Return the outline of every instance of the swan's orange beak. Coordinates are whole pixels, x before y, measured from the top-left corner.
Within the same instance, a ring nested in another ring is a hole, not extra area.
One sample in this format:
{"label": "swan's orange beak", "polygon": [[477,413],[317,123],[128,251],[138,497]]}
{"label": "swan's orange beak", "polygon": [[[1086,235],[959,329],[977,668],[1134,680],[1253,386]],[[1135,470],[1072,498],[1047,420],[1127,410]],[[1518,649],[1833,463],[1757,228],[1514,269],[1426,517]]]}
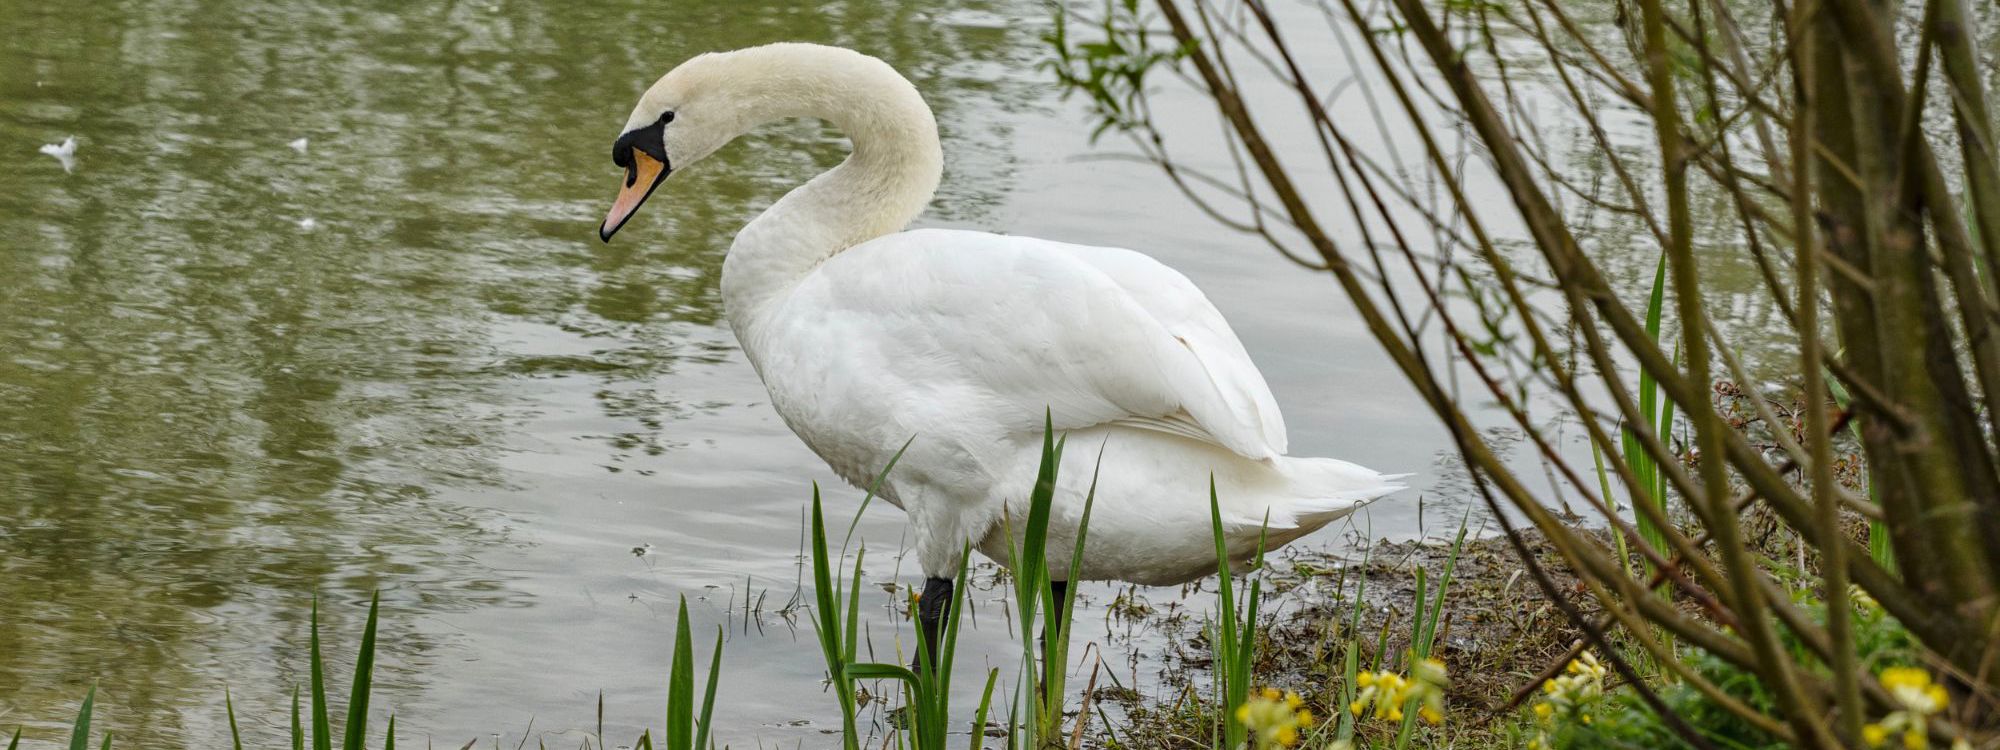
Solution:
{"label": "swan's orange beak", "polygon": [[632,217],[670,172],[666,165],[636,148],[632,152],[632,160],[627,169],[625,181],[599,230],[600,239],[607,243],[623,224]]}

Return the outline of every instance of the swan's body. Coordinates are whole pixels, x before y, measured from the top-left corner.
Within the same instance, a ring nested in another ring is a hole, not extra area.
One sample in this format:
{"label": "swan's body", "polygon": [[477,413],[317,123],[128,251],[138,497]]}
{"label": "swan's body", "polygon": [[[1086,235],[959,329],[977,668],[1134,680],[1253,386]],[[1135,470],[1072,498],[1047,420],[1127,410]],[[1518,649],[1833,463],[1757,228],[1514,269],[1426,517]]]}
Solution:
{"label": "swan's body", "polygon": [[667,75],[644,96],[613,152],[630,171],[627,186],[601,232],[608,239],[665,176],[762,122],[793,116],[822,117],[845,130],[855,147],[846,162],[789,193],[742,230],[726,257],[721,284],[727,318],[785,422],[842,477],[864,487],[908,444],[884,488],[884,496],[910,514],[921,567],[934,579],[955,574],[960,546],[969,540],[990,558],[1007,561],[1006,514],[1021,520],[1039,457],[1045,412],[1070,439],[1051,527],[1054,570],[1062,571],[1101,448],[1102,459],[1082,577],[1159,584],[1180,583],[1216,570],[1208,498],[1213,475],[1233,558],[1289,542],[1396,488],[1394,478],[1334,459],[1287,457],[1283,420],[1264,380],[1221,315],[1185,276],[1137,252],[970,231],[902,229],[928,204],[940,179],[942,159],[932,114],[910,83],[879,60],[839,48],[786,43],[694,58]]}

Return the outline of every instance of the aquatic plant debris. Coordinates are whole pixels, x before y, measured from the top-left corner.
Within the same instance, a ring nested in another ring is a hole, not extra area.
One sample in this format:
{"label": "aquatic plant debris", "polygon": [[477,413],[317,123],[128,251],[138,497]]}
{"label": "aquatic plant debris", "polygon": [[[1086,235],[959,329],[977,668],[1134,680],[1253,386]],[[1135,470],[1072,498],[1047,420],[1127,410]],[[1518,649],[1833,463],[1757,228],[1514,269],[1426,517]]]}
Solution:
{"label": "aquatic plant debris", "polygon": [[39,152],[55,158],[61,163],[66,173],[74,173],[75,155],[77,144],[74,136],[69,136],[59,144],[46,144],[39,147]]}

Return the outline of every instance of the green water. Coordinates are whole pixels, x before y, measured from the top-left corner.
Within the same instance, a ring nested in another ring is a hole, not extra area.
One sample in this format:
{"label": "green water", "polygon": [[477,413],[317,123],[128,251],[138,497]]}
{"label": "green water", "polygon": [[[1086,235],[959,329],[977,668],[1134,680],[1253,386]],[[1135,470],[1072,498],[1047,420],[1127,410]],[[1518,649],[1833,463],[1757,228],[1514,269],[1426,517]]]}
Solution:
{"label": "green water", "polygon": [[[882,56],[915,80],[941,117],[948,161],[943,191],[922,222],[1141,248],[1188,272],[1229,316],[1284,405],[1295,452],[1426,474],[1413,492],[1303,543],[1337,544],[1344,534],[1411,535],[1459,517],[1420,523],[1416,497],[1449,498],[1448,444],[1328,283],[1199,215],[1148,165],[1088,160],[1085,119],[1035,70],[1046,13],[1039,2],[520,2],[97,2],[88,7],[0,0],[0,611],[0,728],[26,724],[31,742],[54,743],[87,687],[98,684],[99,719],[136,747],[213,747],[223,740],[222,690],[232,690],[251,736],[271,739],[282,727],[281,701],[305,678],[305,613],[319,595],[333,653],[344,662],[370,591],[382,590],[385,616],[376,722],[393,709],[409,735],[453,747],[496,732],[515,743],[532,717],[550,746],[576,746],[603,690],[614,747],[660,717],[673,601],[687,594],[701,627],[729,629],[720,736],[735,746],[821,744],[833,713],[809,627],[778,612],[796,589],[800,509],[818,479],[843,517],[857,501],[776,419],[720,318],[716,280],[729,236],[764,205],[843,155],[841,137],[810,121],[770,126],[671,182],[609,247],[593,234],[620,176],[605,154],[637,93],[674,63],[694,53],[788,39],[844,44]],[[864,519],[873,588],[916,577],[897,557],[903,517],[879,504]],[[971,624],[963,664],[1012,665],[1005,613],[990,606]],[[1191,151],[1217,144],[1208,107],[1184,93],[1157,102],[1163,116],[1186,123]],[[1147,640],[1103,631],[1130,683],[1150,680]],[[868,616],[878,657],[894,658],[897,594],[883,592]],[[36,148],[74,135],[80,141],[72,174]],[[1630,285],[1650,278],[1652,254],[1612,269]],[[1333,50],[1311,49],[1308,64],[1343,67]],[[1274,138],[1306,147],[1310,135],[1276,128]],[[1109,599],[1110,588],[1084,588],[1087,605]],[[1600,241],[1633,242],[1631,226]]]}
{"label": "green water", "polygon": [[[741,366],[728,370],[728,390],[666,386],[676,372],[736,361],[714,291],[723,248],[734,229],[793,183],[840,158],[839,138],[807,122],[764,132],[688,181],[701,200],[659,200],[618,246],[599,247],[589,231],[616,182],[604,152],[637,92],[674,62],[695,52],[794,38],[867,47],[925,84],[955,140],[955,179],[936,215],[975,218],[1005,190],[1003,134],[961,112],[1025,100],[996,81],[1033,38],[1009,29],[1010,9],[975,3],[832,2],[810,11],[785,2],[542,4],[504,1],[440,3],[94,3],[0,2],[0,280],[0,725],[61,721],[94,680],[107,721],[138,747],[213,741],[225,684],[249,707],[267,706],[302,677],[302,622],[314,591],[327,598],[330,625],[354,629],[356,604],[382,586],[396,633],[384,689],[408,725],[519,729],[530,714],[572,709],[571,726],[591,713],[557,703],[527,674],[505,704],[476,714],[420,717],[425,705],[456,715],[496,686],[439,686],[447,661],[500,661],[565,629],[528,633],[482,621],[493,637],[465,636],[440,613],[483,619],[541,605],[508,550],[600,542],[611,555],[570,565],[645,572],[628,547],[676,540],[603,528],[600,540],[554,538],[523,515],[553,515],[613,493],[592,483],[660,468],[633,465],[689,445],[674,423],[704,415],[764,434],[719,450],[765,452],[776,436]],[[717,572],[716,582],[790,567],[799,491],[816,466],[785,454],[760,494],[775,502],[773,564]],[[625,699],[655,701],[661,663],[576,663],[591,688],[645,685]],[[563,472],[540,441],[577,453],[571,494],[536,486]],[[80,142],[73,175],[35,149],[73,134]],[[713,583],[658,574],[660,592]],[[692,480],[738,488],[723,469]],[[623,604],[627,586],[598,597]],[[665,504],[672,481],[649,493]]]}

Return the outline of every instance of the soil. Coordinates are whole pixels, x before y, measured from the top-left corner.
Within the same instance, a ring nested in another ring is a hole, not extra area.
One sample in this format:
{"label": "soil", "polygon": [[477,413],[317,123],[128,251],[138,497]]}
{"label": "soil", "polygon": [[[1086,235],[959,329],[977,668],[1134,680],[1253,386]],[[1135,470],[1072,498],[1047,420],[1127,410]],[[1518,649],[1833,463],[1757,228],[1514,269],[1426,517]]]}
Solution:
{"label": "soil", "polygon": [[[1430,602],[1453,556],[1451,540],[1382,543],[1342,553],[1311,550],[1273,555],[1262,574],[1266,599],[1260,610],[1256,665],[1257,685],[1298,692],[1319,717],[1335,715],[1348,644],[1356,645],[1359,668],[1406,670],[1421,569]],[[1519,711],[1507,708],[1516,691],[1538,684],[1546,670],[1562,665],[1582,634],[1549,599],[1504,536],[1467,539],[1458,553],[1443,599],[1435,656],[1448,666],[1447,718],[1433,737],[1458,748],[1504,744],[1508,729],[1519,725]],[[1207,748],[1213,690],[1212,657],[1199,619],[1136,613],[1152,617],[1171,637],[1159,690],[1149,695],[1123,687],[1097,689],[1092,699],[1123,710],[1116,738],[1099,734],[1098,745],[1152,748]],[[1540,535],[1529,532],[1522,539],[1559,591],[1588,608],[1590,600]]]}

